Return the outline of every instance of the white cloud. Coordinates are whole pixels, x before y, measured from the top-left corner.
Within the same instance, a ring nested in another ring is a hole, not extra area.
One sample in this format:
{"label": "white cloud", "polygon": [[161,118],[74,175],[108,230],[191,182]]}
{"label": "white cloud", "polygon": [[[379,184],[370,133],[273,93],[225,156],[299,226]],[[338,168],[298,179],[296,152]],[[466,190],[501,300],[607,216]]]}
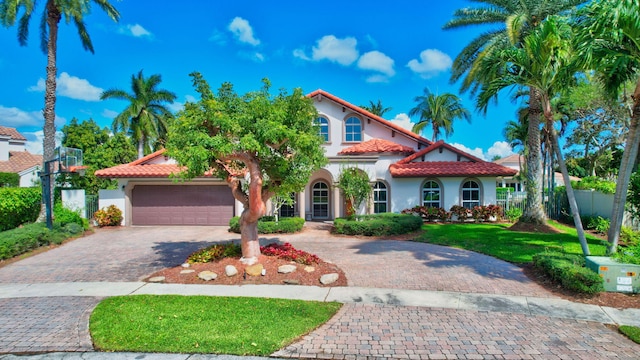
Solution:
{"label": "white cloud", "polygon": [[191,102],[195,103],[199,100],[198,99],[191,95],[186,95],[185,98],[186,102]]}
{"label": "white cloud", "polygon": [[398,114],[392,119],[390,121],[397,125],[398,125],[410,131],[412,131],[413,126],[414,124],[406,113],[401,113],[399,114]]}
{"label": "white cloud", "polygon": [[104,109],[101,114],[103,116],[110,119],[114,119],[119,113],[116,111],[115,111],[108,109]]}
{"label": "white cloud", "polygon": [[5,107],[0,105],[0,119],[2,119],[2,123],[4,126],[13,127],[36,126],[43,124],[43,117],[41,111],[37,111],[27,112],[17,108],[13,107]]}
{"label": "white cloud", "polygon": [[502,141],[496,141],[487,151],[487,159],[491,160],[498,155],[500,158],[503,158],[514,154],[511,147],[508,142]]}
{"label": "white cloud", "polygon": [[395,75],[394,64],[394,60],[389,57],[383,53],[378,51],[371,51],[362,55],[359,59],[357,64],[358,68],[365,70],[370,70],[382,73],[388,77],[391,77]]}
{"label": "white cloud", "polygon": [[343,39],[339,39],[333,35],[327,35],[316,41],[316,45],[312,49],[312,56],[308,57],[302,48],[294,50],[294,56],[304,60],[310,60],[317,61],[326,60],[337,63],[344,66],[350,65],[358,59],[359,55],[357,48],[357,40],[352,37],[347,37]]}
{"label": "white cloud", "polygon": [[[90,84],[88,80],[72,76],[65,72],[62,72],[56,81],[57,85],[56,88],[58,96],[68,97],[74,99],[88,101],[99,101],[103,89]],[[37,84],[28,88],[28,91],[41,92],[45,90],[45,80],[41,77],[37,82]]]}
{"label": "white cloud", "polygon": [[[27,151],[33,154],[43,154],[43,143],[44,135],[43,130],[32,132],[20,132],[26,137],[27,141],[25,145]],[[61,131],[56,131],[55,140],[55,146],[57,147],[61,145],[63,134]]]}
{"label": "white cloud", "polygon": [[474,149],[469,148],[462,144],[455,143],[451,143],[450,145],[474,156],[484,160],[487,160],[481,148],[477,147]]}
{"label": "white cloud", "polygon": [[426,49],[420,53],[420,60],[413,59],[406,65],[414,72],[427,79],[437,75],[441,72],[448,70],[452,65],[453,62],[450,56],[439,50],[435,49]]}
{"label": "white cloud", "polygon": [[214,29],[210,37],[209,36],[209,41],[213,42],[219,45],[226,45],[227,41],[228,41],[227,36],[226,34],[216,29]]}
{"label": "white cloud", "polygon": [[256,46],[260,44],[260,40],[259,40],[254,37],[253,30],[251,26],[248,21],[240,17],[235,17],[228,26],[228,30],[232,32],[234,35],[240,42],[249,44],[253,46]]}
{"label": "white cloud", "polygon": [[128,24],[120,27],[119,28],[118,32],[125,35],[141,38],[149,38],[149,39],[153,38],[153,34],[147,30],[139,24]]}
{"label": "white cloud", "polygon": [[373,74],[375,75],[371,75],[366,78],[366,82],[371,83],[386,83],[389,81],[389,77],[385,75],[379,74]]}

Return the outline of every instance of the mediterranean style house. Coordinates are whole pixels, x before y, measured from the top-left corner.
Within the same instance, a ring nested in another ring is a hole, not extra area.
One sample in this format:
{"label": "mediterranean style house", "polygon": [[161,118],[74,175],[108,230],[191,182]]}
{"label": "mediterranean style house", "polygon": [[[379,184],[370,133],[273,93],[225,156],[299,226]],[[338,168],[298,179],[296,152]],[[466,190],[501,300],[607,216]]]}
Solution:
{"label": "mediterranean style house", "polygon": [[30,154],[26,149],[26,138],[15,129],[15,128],[0,126],[0,172],[15,173],[19,174],[19,187],[30,187],[35,185],[39,182],[38,172],[42,166],[43,160],[42,155]]}
{"label": "mediterranean style house", "polygon": [[[280,211],[281,216],[297,216],[312,221],[326,221],[345,216],[346,206],[344,197],[336,185],[341,171],[346,168],[355,167],[367,174],[373,190],[373,197],[358,209],[358,213],[398,212],[419,205],[449,209],[452,205],[470,206],[496,204],[496,185],[498,177],[515,176],[516,170],[477,158],[441,141],[432,142],[410,131],[322,90],[317,90],[307,96],[313,99],[319,115],[315,122],[325,140],[324,149],[329,162],[327,166],[313,173],[302,192],[292,194],[295,200],[294,206],[284,206]],[[175,182],[168,176],[179,171],[178,164],[161,150],[133,162],[97,171],[96,176],[118,179],[118,190],[101,191],[100,208],[113,204],[124,211],[124,225],[227,225],[230,218],[241,213],[242,207],[234,199],[224,181],[209,177],[203,177],[187,182]]]}

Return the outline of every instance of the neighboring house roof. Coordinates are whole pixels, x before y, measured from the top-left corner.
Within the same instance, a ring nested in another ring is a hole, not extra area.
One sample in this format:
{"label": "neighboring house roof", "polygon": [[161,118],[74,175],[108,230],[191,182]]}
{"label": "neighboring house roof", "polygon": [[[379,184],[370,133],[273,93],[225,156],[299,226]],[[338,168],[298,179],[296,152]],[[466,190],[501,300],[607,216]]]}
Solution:
{"label": "neighboring house roof", "polygon": [[512,164],[517,165],[521,163],[524,163],[524,157],[521,155],[517,154],[513,154],[508,156],[507,156],[494,161],[494,163],[507,166],[506,164]]}
{"label": "neighboring house roof", "polygon": [[[161,149],[142,158],[141,158],[127,164],[118,165],[113,167],[99,170],[95,172],[96,177],[113,178],[166,178],[173,174],[179,174],[184,168],[177,164],[164,162],[158,163],[152,163],[161,157],[165,158],[166,149]],[[204,177],[211,177],[211,173],[206,173]]]}
{"label": "neighboring house roof", "polygon": [[395,143],[394,142],[382,139],[372,139],[344,149],[337,154],[340,155],[356,155],[369,154],[392,153],[398,153],[407,155],[415,152],[413,148]]}
{"label": "neighboring house roof", "polygon": [[15,129],[15,128],[0,126],[0,135],[10,136],[9,137],[14,140],[19,140],[26,141],[26,138]]}
{"label": "neighboring house roof", "polygon": [[[401,160],[389,166],[390,173],[394,177],[442,177],[465,176],[512,176],[516,174],[516,170],[497,164],[483,160],[445,143],[441,140],[420,151]],[[441,148],[445,148],[465,159],[464,161],[421,161],[415,162],[413,161],[427,154]]]}
{"label": "neighboring house roof", "polygon": [[17,173],[21,172],[32,167],[42,165],[43,161],[43,156],[41,155],[32,154],[26,151],[9,151],[9,161],[0,161],[0,172],[4,172]]}
{"label": "neighboring house roof", "polygon": [[431,141],[408,130],[396,124],[370,112],[358,106],[352,104],[342,99],[323,90],[319,89],[307,95],[310,98],[318,97],[320,100],[325,97],[341,105],[380,123],[384,126],[401,133],[411,138],[424,145],[430,145]]}

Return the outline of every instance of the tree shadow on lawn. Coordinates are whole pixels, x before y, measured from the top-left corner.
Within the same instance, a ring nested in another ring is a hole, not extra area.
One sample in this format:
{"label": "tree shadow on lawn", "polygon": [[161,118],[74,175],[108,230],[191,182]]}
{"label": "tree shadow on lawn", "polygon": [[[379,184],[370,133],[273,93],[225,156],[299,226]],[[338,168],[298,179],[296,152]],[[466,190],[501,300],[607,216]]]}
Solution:
{"label": "tree shadow on lawn", "polygon": [[460,272],[470,271],[483,277],[497,279],[504,279],[523,282],[530,282],[531,280],[523,274],[522,269],[516,265],[490,256],[471,251],[433,244],[406,241],[386,240],[374,240],[360,243],[351,247],[357,250],[356,254],[377,255],[395,252],[405,252],[409,253],[424,266],[425,275],[430,271],[437,271],[448,269],[456,269]]}

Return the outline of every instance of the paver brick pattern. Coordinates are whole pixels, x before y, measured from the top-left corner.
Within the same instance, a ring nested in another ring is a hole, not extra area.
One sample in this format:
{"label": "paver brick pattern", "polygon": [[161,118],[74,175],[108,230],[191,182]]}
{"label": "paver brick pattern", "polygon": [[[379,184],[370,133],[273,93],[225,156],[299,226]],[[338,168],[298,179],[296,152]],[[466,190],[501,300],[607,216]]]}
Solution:
{"label": "paver brick pattern", "polygon": [[464,310],[413,307],[373,304],[345,304],[341,310],[328,322],[299,341],[271,355],[279,357],[330,359],[372,359],[383,358],[406,359],[639,359],[639,346],[599,323],[518,314],[494,313]]}

